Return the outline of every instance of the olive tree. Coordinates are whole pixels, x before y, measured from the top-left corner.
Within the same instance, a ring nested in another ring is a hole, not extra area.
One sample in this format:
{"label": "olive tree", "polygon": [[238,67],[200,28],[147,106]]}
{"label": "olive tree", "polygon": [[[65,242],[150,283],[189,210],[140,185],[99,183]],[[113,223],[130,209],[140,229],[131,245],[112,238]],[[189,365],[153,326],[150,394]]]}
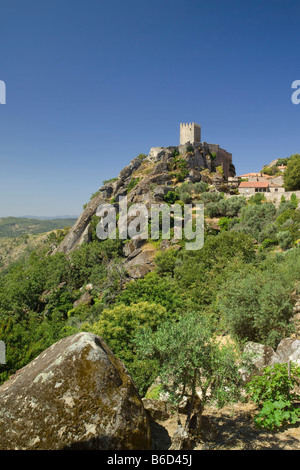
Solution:
{"label": "olive tree", "polygon": [[[213,400],[219,406],[239,397],[241,386],[241,378],[238,371],[239,367],[238,351],[231,343],[223,344],[214,336],[214,329],[210,318],[199,314],[191,313],[184,315],[179,322],[165,322],[157,328],[157,332],[153,334],[149,329],[141,330],[136,339],[138,351],[144,357],[156,358],[159,363],[159,372],[164,389],[168,392],[170,400],[178,407],[184,396],[190,395],[190,407],[186,420],[185,427],[187,430],[193,413],[197,390],[201,403],[196,412],[201,415],[207,402]],[[181,424],[178,411],[178,423]]]}

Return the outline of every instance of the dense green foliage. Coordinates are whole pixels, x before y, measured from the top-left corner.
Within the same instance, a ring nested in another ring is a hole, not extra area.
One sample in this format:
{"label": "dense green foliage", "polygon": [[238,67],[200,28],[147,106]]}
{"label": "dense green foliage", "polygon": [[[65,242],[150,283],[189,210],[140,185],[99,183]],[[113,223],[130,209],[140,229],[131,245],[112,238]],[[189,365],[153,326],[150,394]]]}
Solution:
{"label": "dense green foliage", "polygon": [[[206,212],[209,217],[237,217],[239,214],[242,208],[246,203],[246,199],[241,196],[233,196],[227,199],[223,198],[218,201],[211,201],[206,204],[205,207]],[[210,193],[213,194],[215,193]]]}
{"label": "dense green foliage", "polygon": [[300,383],[300,368],[293,363],[290,363],[290,370],[287,364],[276,364],[271,367],[266,367],[261,375],[253,377],[251,381],[247,384],[247,389],[253,401],[259,405],[260,409],[259,413],[255,418],[255,424],[259,427],[263,427],[272,430],[279,428],[288,424],[294,424],[298,422],[300,418],[300,411],[295,402],[297,395],[294,390]]}
{"label": "dense green foliage", "polygon": [[94,242],[83,246],[78,250],[74,251],[70,257],[60,253],[50,256],[46,256],[47,248],[40,252],[32,253],[29,259],[23,262],[13,264],[9,270],[0,275],[0,336],[7,346],[7,364],[0,369],[0,380],[4,380],[11,373],[23,366],[58,339],[80,330],[81,320],[86,320],[87,310],[91,318],[98,317],[102,307],[99,303],[81,310],[82,318],[77,316],[75,311],[71,316],[67,313],[73,309],[73,304],[82,294],[81,287],[95,280],[94,293],[96,301],[100,290],[104,290],[108,299],[111,292],[113,296],[120,286],[112,267],[108,268],[110,262],[120,252],[120,241],[107,240],[101,243]]}
{"label": "dense green foliage", "polygon": [[284,173],[284,184],[286,191],[290,191],[299,190],[300,188],[300,154],[296,154],[291,156],[289,160],[288,159],[287,167]]}
{"label": "dense green foliage", "polygon": [[139,183],[140,179],[141,178],[132,178],[127,186],[127,193],[128,193]]}
{"label": "dense green foliage", "polygon": [[177,182],[181,182],[185,180],[183,179],[188,175],[189,171],[188,167],[187,162],[183,157],[179,156],[175,153],[174,160],[170,173],[171,178],[174,178]]}
{"label": "dense green foliage", "polygon": [[[11,264],[0,272],[0,337],[7,345],[7,363],[0,368],[0,381],[6,380],[8,376],[26,364],[58,339],[80,331],[92,331],[102,336],[114,353],[123,359],[142,395],[158,375],[176,379],[174,383],[193,387],[196,368],[200,365],[203,370],[203,382],[197,377],[197,384],[205,389],[207,382],[212,388],[214,397],[220,405],[225,402],[224,386],[235,382],[235,350],[219,348],[216,336],[229,333],[239,347],[246,341],[256,341],[276,347],[281,339],[291,334],[293,305],[291,294],[299,291],[300,265],[300,249],[298,243],[300,236],[300,214],[296,196],[289,201],[282,200],[277,207],[258,194],[248,200],[240,196],[225,197],[223,193],[209,190],[209,184],[183,182],[165,195],[165,202],[182,204],[194,202],[205,204],[205,217],[219,219],[219,230],[206,229],[204,246],[201,250],[186,251],[182,242],[160,250],[161,239],[150,243],[157,249],[154,271],[141,279],[131,280],[124,269],[123,241],[117,239],[101,241],[96,236],[97,216],[91,219],[91,242],[83,245],[68,255],[60,253],[49,256],[50,246],[61,241],[66,232],[49,235],[46,245]],[[181,157],[175,154],[173,172],[179,180],[185,175],[186,168]],[[90,295],[90,302],[75,304],[87,291]],[[133,189],[140,179],[134,178],[127,189]],[[238,391],[234,385],[233,396]]]}
{"label": "dense green foliage", "polygon": [[269,257],[264,261],[250,265],[240,265],[235,272],[231,272],[220,288],[217,301],[219,311],[229,332],[239,341],[253,341],[269,345],[275,348],[283,337],[289,336],[293,329],[293,325],[290,321],[293,313],[290,295],[295,286],[295,279],[299,279],[300,273],[300,253],[298,249],[283,256]]}
{"label": "dense green foliage", "polygon": [[214,336],[215,329],[208,317],[197,314],[186,313],[179,322],[163,322],[155,333],[148,327],[138,333],[136,339],[140,356],[156,359],[159,364],[160,376],[164,389],[169,395],[171,401],[178,405],[186,392],[190,390],[192,402],[194,401],[197,387],[201,389],[201,413],[208,401],[216,402],[217,406],[222,406],[227,402],[239,396],[241,379],[238,369],[237,353],[231,344],[221,344]]}

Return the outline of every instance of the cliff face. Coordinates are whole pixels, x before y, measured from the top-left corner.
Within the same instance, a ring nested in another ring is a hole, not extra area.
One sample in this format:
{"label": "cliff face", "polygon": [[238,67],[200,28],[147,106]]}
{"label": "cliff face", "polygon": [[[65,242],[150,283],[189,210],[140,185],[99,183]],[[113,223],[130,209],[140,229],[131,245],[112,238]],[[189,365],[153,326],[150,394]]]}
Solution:
{"label": "cliff face", "polygon": [[[69,253],[83,243],[89,240],[89,227],[92,216],[96,214],[97,208],[101,203],[113,203],[118,210],[118,201],[121,196],[127,196],[128,204],[135,203],[143,203],[147,205],[163,202],[165,196],[183,182],[198,182],[202,181],[211,184],[217,188],[225,181],[225,175],[215,170],[222,165],[222,154],[211,153],[211,144],[199,143],[182,145],[178,147],[156,147],[151,149],[149,155],[145,158],[136,157],[122,170],[117,178],[103,185],[99,190],[99,194],[90,201],[62,243],[54,252],[60,252]],[[235,171],[230,159],[223,158],[224,167],[230,168],[230,176],[234,175]]]}

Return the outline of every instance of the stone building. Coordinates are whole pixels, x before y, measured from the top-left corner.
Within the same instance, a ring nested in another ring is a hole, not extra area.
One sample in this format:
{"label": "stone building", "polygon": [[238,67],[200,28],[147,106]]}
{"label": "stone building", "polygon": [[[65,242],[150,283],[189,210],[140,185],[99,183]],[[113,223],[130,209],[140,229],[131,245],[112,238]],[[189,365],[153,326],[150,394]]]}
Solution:
{"label": "stone building", "polygon": [[284,193],[285,191],[283,187],[269,181],[245,181],[241,182],[238,188],[240,194],[246,196],[251,196],[258,192],[269,193]]}
{"label": "stone building", "polygon": [[249,181],[265,181],[267,180],[265,179],[272,178],[267,175],[260,172],[261,173],[249,172],[251,173],[242,174],[244,175],[239,175],[239,178],[246,179]]}
{"label": "stone building", "polygon": [[217,144],[209,144],[210,143],[207,144],[211,153],[214,157],[214,163],[216,167],[221,166],[222,166],[224,172],[224,176],[228,179],[228,177],[234,177],[235,175],[235,168],[232,162],[232,154],[223,149]]}
{"label": "stone building", "polygon": [[192,122],[194,123],[180,123],[180,145],[183,145],[189,143],[193,144],[195,142],[201,142],[201,126]]}
{"label": "stone building", "polygon": [[[222,166],[224,173],[224,175],[226,178],[235,176],[235,168],[232,162],[232,154],[223,149],[217,144],[212,144],[204,142],[202,143],[207,146],[213,157],[215,166]],[[180,140],[179,151],[181,146],[186,146],[187,144],[191,144],[195,146],[201,142],[201,126],[193,122],[191,123],[180,123]]]}
{"label": "stone building", "polygon": [[[217,144],[212,144],[205,142],[201,142],[201,126],[195,123],[186,124],[182,123],[180,125],[180,143],[178,147],[173,146],[165,147],[152,147],[147,158],[150,161],[156,162],[167,152],[179,151],[180,154],[184,154],[188,152],[190,146],[193,150],[194,154],[200,158],[200,153],[202,156],[207,154],[212,161],[212,166],[217,167],[219,166],[223,168],[224,177],[227,179],[235,176],[235,168],[232,162],[232,154],[223,149]],[[203,161],[203,168],[206,168]]]}

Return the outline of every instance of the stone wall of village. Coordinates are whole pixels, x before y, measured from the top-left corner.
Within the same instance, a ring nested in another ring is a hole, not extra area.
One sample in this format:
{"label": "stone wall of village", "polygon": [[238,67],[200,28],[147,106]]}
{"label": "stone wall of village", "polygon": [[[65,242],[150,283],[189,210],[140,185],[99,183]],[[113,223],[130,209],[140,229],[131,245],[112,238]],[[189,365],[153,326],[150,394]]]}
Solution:
{"label": "stone wall of village", "polygon": [[267,201],[273,202],[275,204],[279,204],[283,195],[286,200],[290,200],[292,194],[295,194],[298,199],[300,200],[300,190],[297,191],[284,191],[280,193],[268,192],[270,193],[266,192],[263,193]]}

